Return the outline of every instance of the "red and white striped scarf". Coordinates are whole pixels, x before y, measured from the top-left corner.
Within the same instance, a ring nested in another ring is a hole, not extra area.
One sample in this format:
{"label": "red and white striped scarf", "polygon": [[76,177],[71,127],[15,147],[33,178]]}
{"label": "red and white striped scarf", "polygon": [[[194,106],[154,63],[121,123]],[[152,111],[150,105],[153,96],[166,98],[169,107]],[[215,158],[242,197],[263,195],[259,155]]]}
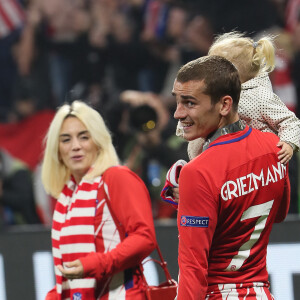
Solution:
{"label": "red and white striped scarf", "polygon": [[91,182],[83,179],[77,187],[73,178],[64,186],[63,190],[58,199],[56,205],[53,218],[52,235],[52,248],[55,268],[56,284],[56,289],[59,299],[70,299],[74,300],[81,299],[87,299],[91,300],[95,299],[95,292],[96,282],[95,278],[88,278],[69,280],[62,276],[60,271],[58,270],[57,265],[63,265],[86,255],[91,252],[95,252],[95,242],[94,233],[95,235],[94,221],[96,209],[96,199],[101,176],[98,176]]}

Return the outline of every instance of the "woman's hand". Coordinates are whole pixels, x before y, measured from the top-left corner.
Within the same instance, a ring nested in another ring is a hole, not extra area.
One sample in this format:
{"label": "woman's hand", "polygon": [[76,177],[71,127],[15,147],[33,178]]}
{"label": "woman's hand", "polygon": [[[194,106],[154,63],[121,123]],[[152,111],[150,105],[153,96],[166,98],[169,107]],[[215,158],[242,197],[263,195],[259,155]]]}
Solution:
{"label": "woman's hand", "polygon": [[65,278],[72,280],[73,279],[78,279],[83,277],[83,272],[84,270],[82,264],[79,259],[76,260],[65,264],[66,269],[65,267],[64,269],[61,265],[58,265],[57,267]]}

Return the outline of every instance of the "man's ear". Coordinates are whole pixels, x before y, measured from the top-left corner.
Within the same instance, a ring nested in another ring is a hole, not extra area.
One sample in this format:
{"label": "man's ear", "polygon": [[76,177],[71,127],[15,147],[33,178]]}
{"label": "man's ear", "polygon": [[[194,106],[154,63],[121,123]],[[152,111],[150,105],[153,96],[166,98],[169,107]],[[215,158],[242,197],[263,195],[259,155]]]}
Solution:
{"label": "man's ear", "polygon": [[231,97],[227,95],[225,96],[223,96],[220,100],[220,114],[224,117],[226,117],[232,110],[233,101]]}

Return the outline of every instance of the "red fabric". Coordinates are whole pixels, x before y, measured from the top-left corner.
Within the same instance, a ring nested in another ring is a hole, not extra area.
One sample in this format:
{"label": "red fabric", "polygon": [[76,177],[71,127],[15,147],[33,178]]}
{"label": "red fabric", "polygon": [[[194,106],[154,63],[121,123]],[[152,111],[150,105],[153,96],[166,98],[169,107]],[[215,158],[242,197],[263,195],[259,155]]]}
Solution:
{"label": "red fabric", "polygon": [[52,290],[47,293],[45,300],[59,300],[59,299],[57,295],[56,290],[54,287]]}
{"label": "red fabric", "polygon": [[278,52],[276,55],[278,61],[277,65],[275,69],[271,74],[272,78],[272,85],[275,86],[281,86],[285,85],[290,84],[292,83],[291,74],[291,68],[290,64],[289,59],[286,54]]}
{"label": "red fabric", "polygon": [[[84,278],[71,282],[64,278],[56,270],[56,289],[60,299],[67,299],[80,294],[83,300],[96,299],[101,292],[101,300],[117,297],[120,300],[145,300],[144,288],[142,278],[138,275],[136,266],[155,249],[156,245],[155,233],[149,194],[144,184],[140,178],[126,167],[110,167],[102,177],[95,178],[93,184],[87,182],[83,179],[74,192],[75,184],[70,181],[61,194],[57,202],[53,219],[52,240],[54,263],[56,265],[77,259],[81,260],[84,270]],[[126,232],[126,239],[121,238],[125,235],[120,233],[108,206],[108,200],[117,220],[122,223],[122,227]],[[91,249],[91,245],[95,249],[81,253],[77,249]],[[89,278],[96,281],[97,288],[93,287]],[[92,225],[93,232],[91,234],[91,228],[87,225]]]}
{"label": "red fabric", "polygon": [[170,205],[169,203],[162,201],[158,201],[157,206],[157,219],[163,219],[176,218],[177,216],[177,211],[178,205]]}
{"label": "red fabric", "polygon": [[290,60],[286,53],[282,51],[276,51],[276,67],[270,76],[272,83],[274,91],[282,100],[285,105],[286,105],[288,109],[295,113],[296,113],[297,102],[296,91],[294,84],[291,77],[291,65]]}
{"label": "red fabric", "polygon": [[285,26],[286,30],[293,33],[298,22],[298,17],[299,19],[298,13],[299,15],[300,0],[288,0],[287,2],[285,14],[286,25]]}
{"label": "red fabric", "polygon": [[214,292],[210,293],[209,294],[209,300],[213,299],[216,300],[224,300],[224,295],[227,295],[226,299],[233,299],[229,297],[234,294],[234,299],[239,300],[255,300],[259,299],[270,300],[274,300],[274,296],[270,293],[269,288],[269,284],[263,284],[265,285],[257,284],[260,285],[254,284],[250,283],[252,284],[233,284],[216,286]]}
{"label": "red fabric", "polygon": [[54,116],[54,111],[46,110],[38,113],[28,118],[16,123],[10,123],[0,124],[0,148],[5,150],[14,157],[24,162],[33,171],[40,161],[41,161],[43,153],[43,140],[47,132],[49,126]]}
{"label": "red fabric", "polygon": [[[108,198],[103,185],[107,185],[110,204],[115,216],[125,229],[127,237],[112,250],[105,252],[106,246],[100,232],[98,234],[96,240],[96,253],[91,253],[80,259],[83,265],[85,276],[90,276],[94,277],[99,281],[104,280],[121,271],[135,267],[140,262],[155,249],[156,244],[155,233],[149,194],[144,184],[140,178],[126,167],[111,167],[104,173],[103,180],[104,184],[100,187],[99,194],[99,199]],[[135,274],[133,277],[133,287],[126,291],[126,299],[144,299],[145,295],[142,291],[142,279]],[[97,209],[95,220],[95,228],[97,228],[103,221],[105,207]],[[106,299],[109,293],[107,290],[100,299]],[[124,299],[120,297],[117,299]]]}
{"label": "red fabric", "polygon": [[[65,186],[57,201],[53,218],[52,233],[52,238],[53,256],[56,272],[56,289],[59,299],[66,299],[71,296],[72,299],[76,299],[76,294],[80,300],[90,299],[91,300],[95,299],[95,289],[96,283],[95,279],[86,277],[82,279],[72,282],[63,277],[57,268],[57,266],[80,258],[95,250],[95,246],[94,242],[95,238],[94,223],[97,198],[97,191],[101,177],[96,177],[93,182],[87,182],[83,179],[77,187],[74,179],[70,180]],[[79,245],[82,245],[78,248],[75,248]]]}
{"label": "red fabric", "polygon": [[[180,199],[178,212],[179,246],[179,264],[180,272],[179,279],[178,300],[196,300],[204,299],[208,294],[210,300],[223,299],[216,295],[216,287],[232,283],[250,284],[254,282],[261,282],[268,286],[268,273],[266,267],[266,254],[269,237],[273,223],[282,220],[287,214],[290,198],[290,189],[288,175],[288,168],[279,163],[277,153],[280,149],[276,146],[279,140],[276,135],[269,133],[264,133],[248,127],[242,131],[222,136],[215,140],[206,151],[183,167],[179,179],[179,187]],[[208,217],[208,222],[203,220],[203,226],[194,227],[192,221],[196,218],[201,221]],[[244,292],[244,287],[235,287],[237,294]],[[250,295],[244,299],[255,299]],[[238,251],[244,247],[245,251]],[[191,221],[187,223],[189,216]]]}

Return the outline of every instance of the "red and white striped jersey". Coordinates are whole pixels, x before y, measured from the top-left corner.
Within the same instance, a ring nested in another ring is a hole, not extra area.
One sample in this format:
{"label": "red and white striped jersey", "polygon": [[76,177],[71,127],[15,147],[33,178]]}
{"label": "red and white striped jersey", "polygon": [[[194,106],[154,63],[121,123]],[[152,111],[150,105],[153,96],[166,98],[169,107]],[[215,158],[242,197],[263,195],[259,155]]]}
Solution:
{"label": "red and white striped jersey", "polygon": [[[56,288],[49,292],[46,299],[74,299],[89,300],[93,299],[110,300],[145,300],[144,286],[138,267],[139,263],[153,251],[156,245],[155,233],[149,194],[142,180],[126,167],[117,166],[107,169],[102,176],[97,177],[91,182],[83,178],[77,187],[74,180],[70,180],[63,190],[57,202],[53,219],[52,234],[53,254],[56,278]],[[84,271],[84,275],[82,279],[67,280],[56,267],[80,258]]]}
{"label": "red and white striped jersey", "polygon": [[268,273],[266,267],[266,255],[269,238],[273,223],[283,221],[289,209],[290,190],[287,167],[279,163],[277,153],[280,149],[276,146],[279,140],[277,136],[271,133],[264,133],[246,126],[244,130],[219,137],[214,142],[210,144],[209,148],[182,168],[179,180],[179,188],[180,198],[178,214],[179,244],[179,266],[180,272],[179,279],[178,300],[231,299],[257,299],[258,293],[262,294],[262,299],[272,299],[268,287]]}
{"label": "red and white striped jersey", "polygon": [[[84,269],[85,276],[91,276],[96,278],[98,290],[96,294],[102,300],[110,299],[127,300],[145,300],[145,296],[143,290],[141,277],[137,273],[136,266],[147,256],[153,251],[156,245],[155,233],[150,198],[146,187],[140,178],[126,167],[117,166],[109,168],[104,173],[98,195],[98,199],[95,221],[95,238],[96,252],[89,254],[81,259]],[[114,219],[108,206],[107,202],[108,200],[115,217],[121,225],[126,234],[126,238],[123,240],[122,235],[119,231],[120,227],[115,224]]]}
{"label": "red and white striped jersey", "polygon": [[0,39],[5,37],[9,35],[10,33],[16,29],[20,28],[23,24],[25,17],[25,15],[23,9],[17,0],[0,0]]}

